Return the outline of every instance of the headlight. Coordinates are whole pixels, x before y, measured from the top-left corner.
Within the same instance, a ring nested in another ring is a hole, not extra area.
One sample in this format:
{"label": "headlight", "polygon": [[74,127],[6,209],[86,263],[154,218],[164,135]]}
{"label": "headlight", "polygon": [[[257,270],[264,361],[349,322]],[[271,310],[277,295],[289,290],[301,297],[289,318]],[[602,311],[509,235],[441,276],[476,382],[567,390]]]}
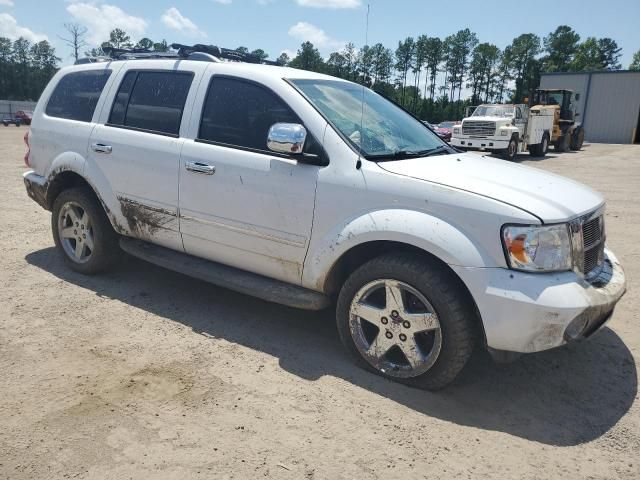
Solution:
{"label": "headlight", "polygon": [[502,239],[509,265],[513,269],[536,272],[568,271],[573,267],[571,244],[568,227],[566,224],[547,226],[504,226],[502,232]]}
{"label": "headlight", "polygon": [[503,136],[507,136],[509,132],[508,130],[501,129],[500,131],[500,135]]}
{"label": "headlight", "polygon": [[454,134],[460,134],[461,129],[459,128],[454,128],[453,131]]}

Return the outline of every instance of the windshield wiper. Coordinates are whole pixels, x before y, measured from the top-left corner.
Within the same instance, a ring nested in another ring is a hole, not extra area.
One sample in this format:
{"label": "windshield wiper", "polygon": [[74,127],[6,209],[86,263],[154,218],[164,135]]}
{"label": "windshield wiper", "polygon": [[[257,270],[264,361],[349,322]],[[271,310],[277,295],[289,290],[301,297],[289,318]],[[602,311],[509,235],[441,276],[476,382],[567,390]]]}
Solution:
{"label": "windshield wiper", "polygon": [[426,157],[443,153],[445,153],[445,150],[450,150],[448,149],[452,148],[446,145],[441,145],[437,147],[432,149],[423,151],[421,152],[421,156]]}
{"label": "windshield wiper", "polygon": [[365,155],[366,160],[383,161],[388,161],[422,157],[438,154],[449,148],[447,145],[441,145],[431,149],[417,151],[407,150],[400,150],[387,154]]}

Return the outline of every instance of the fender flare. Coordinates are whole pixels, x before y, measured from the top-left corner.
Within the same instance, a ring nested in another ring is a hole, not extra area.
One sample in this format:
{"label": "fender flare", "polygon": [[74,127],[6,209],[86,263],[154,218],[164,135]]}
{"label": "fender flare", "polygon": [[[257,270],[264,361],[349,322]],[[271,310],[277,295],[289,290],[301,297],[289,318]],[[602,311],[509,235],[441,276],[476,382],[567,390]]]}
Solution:
{"label": "fender flare", "polygon": [[389,241],[406,244],[420,249],[434,256],[447,264],[471,267],[485,267],[494,263],[488,253],[478,248],[478,242],[474,242],[459,229],[442,219],[421,211],[397,209],[384,209],[365,213],[353,218],[333,229],[321,239],[311,244],[305,260],[302,282],[304,286],[320,291],[324,290],[327,277],[341,257],[353,248],[370,242]]}
{"label": "fender flare", "polygon": [[105,211],[110,222],[115,231],[122,234],[127,234],[126,222],[118,216],[119,211],[115,210],[120,204],[110,188],[97,188],[98,183],[103,187],[108,184],[107,178],[96,178],[97,182],[89,179],[86,174],[86,169],[87,161],[80,155],[74,152],[64,152],[55,158],[45,173],[45,196],[48,207],[51,209],[54,201],[53,195],[56,194],[56,188],[51,188],[55,183],[57,178],[61,175],[67,173],[72,173],[78,176],[90,187]]}

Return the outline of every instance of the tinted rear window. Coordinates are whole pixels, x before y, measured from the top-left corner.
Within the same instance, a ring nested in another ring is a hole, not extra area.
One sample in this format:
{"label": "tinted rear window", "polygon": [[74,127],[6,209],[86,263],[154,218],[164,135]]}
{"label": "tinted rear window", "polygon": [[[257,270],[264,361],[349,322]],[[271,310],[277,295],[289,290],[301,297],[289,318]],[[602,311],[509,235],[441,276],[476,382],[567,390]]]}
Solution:
{"label": "tinted rear window", "polygon": [[193,78],[193,73],[189,72],[163,71],[130,71],[125,76],[116,95],[108,123],[115,126],[122,126],[157,133],[173,135],[178,135],[185,103]]}
{"label": "tinted rear window", "polygon": [[111,70],[90,70],[78,72],[70,73],[61,78],[54,90],[48,102],[46,109],[46,114],[50,116],[86,122],[90,122],[99,98],[106,83],[111,73]]}

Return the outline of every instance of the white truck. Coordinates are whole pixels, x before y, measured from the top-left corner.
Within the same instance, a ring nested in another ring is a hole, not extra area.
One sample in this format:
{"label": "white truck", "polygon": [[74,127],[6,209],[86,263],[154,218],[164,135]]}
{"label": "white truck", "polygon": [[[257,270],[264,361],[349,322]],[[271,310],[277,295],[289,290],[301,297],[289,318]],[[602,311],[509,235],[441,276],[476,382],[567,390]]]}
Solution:
{"label": "white truck", "polygon": [[552,110],[538,107],[531,108],[523,104],[514,105],[510,104],[483,104],[475,108],[471,116],[464,118],[461,124],[454,126],[450,144],[462,150],[473,150],[488,151],[505,154],[507,159],[514,160],[517,154],[528,151],[532,156],[544,156],[547,152],[553,129],[554,115]]}
{"label": "white truck", "polygon": [[60,69],[39,99],[27,141],[25,184],[28,195],[51,213],[52,236],[63,262],[80,274],[94,274],[115,265],[125,252],[162,266],[240,292],[303,309],[335,308],[338,334],[348,351],[361,366],[387,378],[428,389],[442,388],[456,378],[478,343],[495,355],[541,351],[593,334],[610,318],[625,289],[625,274],[614,254],[605,247],[604,198],[592,189],[548,172],[456,150],[439,139],[427,126],[368,88],[343,80],[303,70],[237,62],[222,62],[208,53],[180,50],[178,58],[121,58]]}

